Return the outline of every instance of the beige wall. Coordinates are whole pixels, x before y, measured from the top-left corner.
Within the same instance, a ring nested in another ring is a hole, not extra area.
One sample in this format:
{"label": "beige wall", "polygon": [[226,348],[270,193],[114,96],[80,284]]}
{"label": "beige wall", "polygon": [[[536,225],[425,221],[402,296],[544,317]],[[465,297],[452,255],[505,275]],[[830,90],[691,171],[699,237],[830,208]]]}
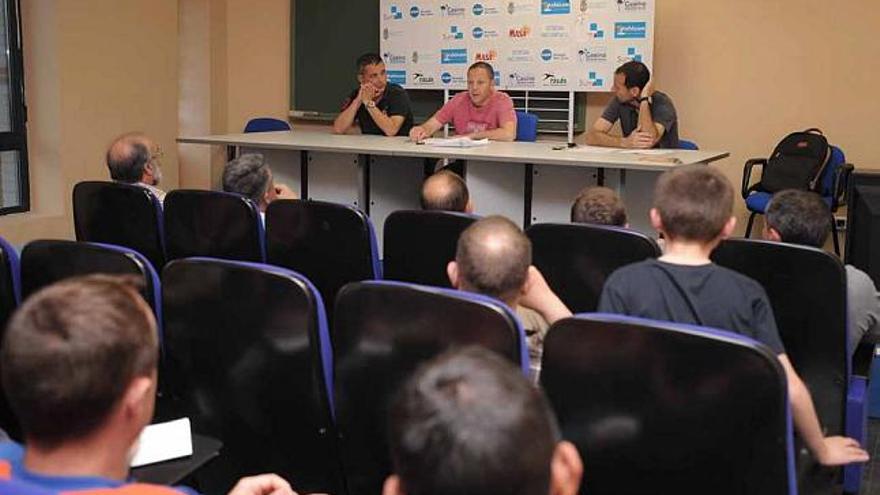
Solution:
{"label": "beige wall", "polygon": [[30,109],[29,138],[32,212],[0,217],[0,234],[18,244],[37,237],[72,238],[71,192],[73,184],[80,180],[108,178],[102,155],[109,141],[122,132],[140,130],[154,137],[166,153],[163,162],[164,188],[176,187],[178,178],[175,140],[177,133],[177,0],[83,0],[77,1],[29,0],[22,3],[22,17],[27,101]]}

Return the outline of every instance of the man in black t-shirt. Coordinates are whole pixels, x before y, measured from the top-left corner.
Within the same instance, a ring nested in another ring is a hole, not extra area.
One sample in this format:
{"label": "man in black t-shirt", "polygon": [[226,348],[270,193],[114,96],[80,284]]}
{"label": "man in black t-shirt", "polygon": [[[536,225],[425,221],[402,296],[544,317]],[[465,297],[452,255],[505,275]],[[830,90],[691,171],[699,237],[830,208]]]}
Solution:
{"label": "man in black t-shirt", "polygon": [[333,127],[335,133],[344,134],[357,122],[363,134],[394,136],[407,136],[413,125],[413,117],[408,96],[405,89],[398,85],[388,83],[385,64],[379,54],[369,53],[359,57],[357,63],[359,88],[354,90],[344,102],[340,113],[335,120]]}

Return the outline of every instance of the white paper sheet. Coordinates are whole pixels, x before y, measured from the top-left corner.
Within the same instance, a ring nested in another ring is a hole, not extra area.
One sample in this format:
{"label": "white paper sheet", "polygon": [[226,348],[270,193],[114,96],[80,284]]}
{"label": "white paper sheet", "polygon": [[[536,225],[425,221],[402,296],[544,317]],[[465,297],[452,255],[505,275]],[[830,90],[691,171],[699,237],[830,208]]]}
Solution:
{"label": "white paper sheet", "polygon": [[454,138],[429,138],[424,140],[424,144],[437,147],[452,147],[467,148],[488,145],[490,141],[486,138],[477,140],[474,140],[468,137],[456,137]]}
{"label": "white paper sheet", "polygon": [[671,154],[678,152],[680,150],[670,149],[627,149],[618,151],[622,154],[646,155],[659,156]]}
{"label": "white paper sheet", "polygon": [[192,455],[193,453],[191,426],[188,417],[167,422],[148,425],[141,433],[135,453],[130,464],[132,468]]}

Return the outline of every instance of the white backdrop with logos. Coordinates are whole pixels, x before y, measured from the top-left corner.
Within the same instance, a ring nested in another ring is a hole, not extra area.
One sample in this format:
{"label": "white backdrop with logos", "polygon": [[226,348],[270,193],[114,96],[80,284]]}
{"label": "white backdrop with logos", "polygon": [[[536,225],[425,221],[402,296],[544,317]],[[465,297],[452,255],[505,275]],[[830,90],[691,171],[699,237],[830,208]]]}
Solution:
{"label": "white backdrop with logos", "polygon": [[386,64],[390,81],[411,89],[466,89],[466,68],[476,61],[487,61],[496,69],[496,82],[499,87],[512,90],[596,92],[611,90],[615,68],[628,60],[639,60],[652,67],[655,0],[432,0],[380,0],[380,50]]}

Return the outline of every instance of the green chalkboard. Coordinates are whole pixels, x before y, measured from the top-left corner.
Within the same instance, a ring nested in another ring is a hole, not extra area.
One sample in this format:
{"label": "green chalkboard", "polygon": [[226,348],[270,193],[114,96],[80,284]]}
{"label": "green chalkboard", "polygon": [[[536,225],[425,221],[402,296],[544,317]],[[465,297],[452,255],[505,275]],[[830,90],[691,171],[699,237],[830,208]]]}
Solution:
{"label": "green chalkboard", "polygon": [[[328,120],[334,118],[348,94],[357,86],[355,60],[363,53],[379,51],[379,0],[291,0],[292,47],[291,76],[291,110],[304,113],[300,117]],[[409,90],[416,121],[421,123],[442,105],[443,92],[438,90]]]}

